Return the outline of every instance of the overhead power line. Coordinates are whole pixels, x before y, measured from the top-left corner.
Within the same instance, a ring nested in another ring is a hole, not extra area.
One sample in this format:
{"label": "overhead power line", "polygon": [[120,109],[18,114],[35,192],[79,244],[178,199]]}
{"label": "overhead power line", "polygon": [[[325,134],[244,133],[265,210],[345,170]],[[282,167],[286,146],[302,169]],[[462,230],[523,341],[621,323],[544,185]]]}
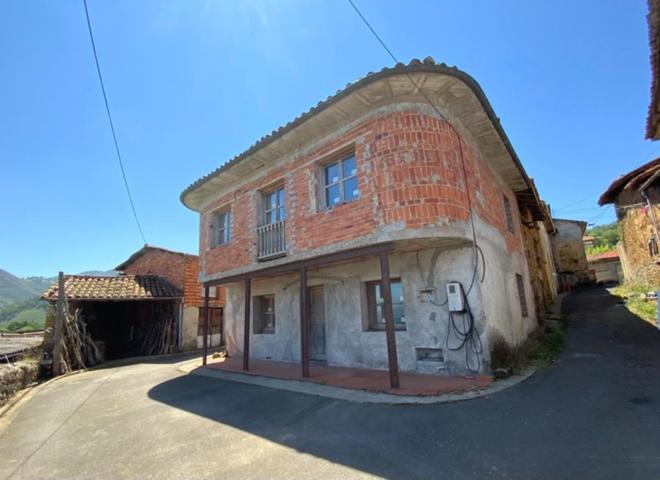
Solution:
{"label": "overhead power line", "polygon": [[[471,228],[475,253],[475,267],[473,277],[470,285],[467,291],[468,294],[472,288],[476,277],[478,265],[478,259],[480,248],[478,247],[471,196],[469,190],[467,170],[463,154],[462,140],[460,135],[451,122],[447,121],[447,124],[457,138],[464,181]],[[397,58],[364,16],[352,0],[347,0],[366,26],[384,49],[396,64],[400,63]],[[439,117],[444,119],[445,117],[436,106],[432,100],[424,93],[421,87],[407,71],[405,74],[416,90],[425,100],[438,115]]]}
{"label": "overhead power line", "polygon": [[97,72],[104,101],[108,119],[113,139],[117,157],[127,195],[129,200],[133,215],[141,237],[144,243],[148,244],[140,222],[137,213],[131,191],[127,179],[122,157],[120,150],[114,125],[104,84],[93,34],[88,8],[87,4],[87,0],[83,0],[84,7],[91,45],[94,57]]}

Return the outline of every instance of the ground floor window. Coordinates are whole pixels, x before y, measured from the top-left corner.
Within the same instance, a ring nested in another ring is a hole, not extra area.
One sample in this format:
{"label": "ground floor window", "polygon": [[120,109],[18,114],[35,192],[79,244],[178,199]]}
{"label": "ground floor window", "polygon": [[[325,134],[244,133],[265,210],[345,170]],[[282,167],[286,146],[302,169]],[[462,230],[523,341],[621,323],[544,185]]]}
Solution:
{"label": "ground floor window", "polygon": [[524,282],[522,275],[516,273],[516,280],[519,297],[521,312],[523,317],[528,317],[528,310],[525,291]]}
{"label": "ground floor window", "polygon": [[275,318],[274,295],[262,295],[260,296],[255,296],[253,300],[253,330],[255,334],[271,334],[275,333]]}
{"label": "ground floor window", "polygon": [[[367,304],[368,318],[368,330],[385,330],[385,319],[383,312],[384,301],[382,297],[381,284],[380,280],[366,283]],[[390,283],[392,299],[392,306],[395,329],[400,330],[405,330],[404,300],[402,284],[400,279],[391,279]]]}

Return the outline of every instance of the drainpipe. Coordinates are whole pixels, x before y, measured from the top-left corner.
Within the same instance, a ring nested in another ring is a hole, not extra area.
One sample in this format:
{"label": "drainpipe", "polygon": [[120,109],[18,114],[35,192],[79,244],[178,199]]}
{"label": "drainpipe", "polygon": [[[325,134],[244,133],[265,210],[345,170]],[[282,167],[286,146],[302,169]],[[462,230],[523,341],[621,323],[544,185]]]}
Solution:
{"label": "drainpipe", "polygon": [[654,209],[647,192],[648,187],[660,176],[660,170],[657,170],[640,188],[640,193],[642,197],[646,200],[647,206],[649,210],[655,238],[656,242],[660,242],[660,237],[658,234],[658,230],[657,221]]}

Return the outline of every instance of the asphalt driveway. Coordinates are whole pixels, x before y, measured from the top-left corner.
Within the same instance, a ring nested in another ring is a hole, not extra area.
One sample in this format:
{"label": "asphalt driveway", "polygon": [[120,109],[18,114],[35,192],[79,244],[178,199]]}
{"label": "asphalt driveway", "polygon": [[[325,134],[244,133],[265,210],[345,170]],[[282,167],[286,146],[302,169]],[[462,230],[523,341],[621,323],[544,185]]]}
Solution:
{"label": "asphalt driveway", "polygon": [[39,478],[228,478],[253,479],[337,478],[564,479],[660,479],[660,331],[631,314],[602,288],[568,296],[563,307],[572,319],[565,350],[559,362],[511,389],[486,397],[459,403],[422,406],[394,406],[355,404],[180,373],[173,359],[89,372],[53,382],[34,395],[20,410],[0,438],[0,479]]}

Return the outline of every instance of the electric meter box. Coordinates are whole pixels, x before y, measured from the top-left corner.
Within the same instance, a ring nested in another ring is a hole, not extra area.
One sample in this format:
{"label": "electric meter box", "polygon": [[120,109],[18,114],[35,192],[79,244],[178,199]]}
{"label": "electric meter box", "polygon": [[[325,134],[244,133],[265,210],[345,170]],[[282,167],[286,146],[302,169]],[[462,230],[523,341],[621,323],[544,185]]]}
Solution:
{"label": "electric meter box", "polygon": [[461,284],[457,282],[448,282],[446,288],[447,288],[448,308],[450,312],[463,312],[465,309],[463,292]]}

